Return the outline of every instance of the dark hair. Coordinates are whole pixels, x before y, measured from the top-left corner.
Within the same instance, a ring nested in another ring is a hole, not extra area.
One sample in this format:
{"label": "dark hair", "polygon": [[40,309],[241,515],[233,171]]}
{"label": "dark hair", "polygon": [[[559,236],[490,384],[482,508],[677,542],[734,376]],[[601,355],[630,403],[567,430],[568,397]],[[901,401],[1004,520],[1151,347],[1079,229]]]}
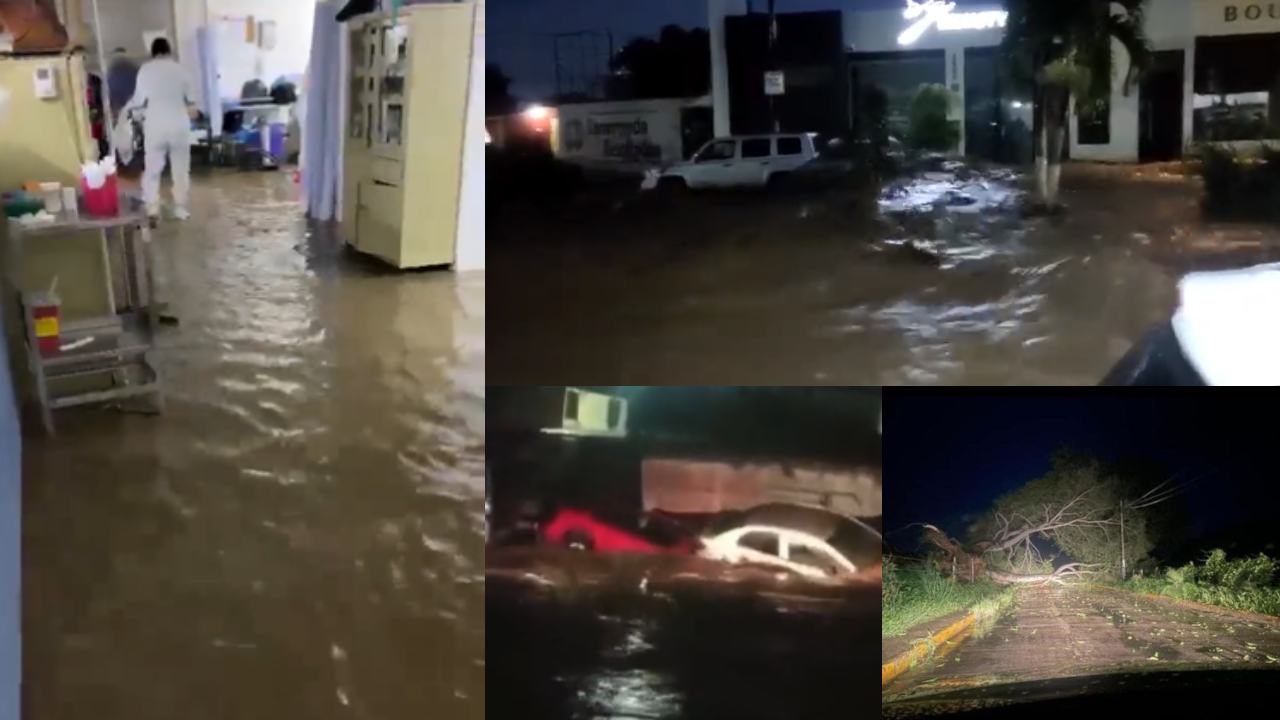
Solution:
{"label": "dark hair", "polygon": [[168,39],[161,37],[159,37],[154,39],[151,45],[151,53],[153,57],[171,54],[171,49]]}

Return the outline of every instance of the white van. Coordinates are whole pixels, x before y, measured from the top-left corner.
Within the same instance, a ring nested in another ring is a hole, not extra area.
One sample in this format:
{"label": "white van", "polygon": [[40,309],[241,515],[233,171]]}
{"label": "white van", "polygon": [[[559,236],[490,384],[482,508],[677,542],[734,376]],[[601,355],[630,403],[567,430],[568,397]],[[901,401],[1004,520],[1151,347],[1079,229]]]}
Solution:
{"label": "white van", "polygon": [[789,134],[748,135],[713,139],[700,148],[689,160],[658,170],[649,170],[641,187],[650,190],[660,184],[682,185],[691,189],[743,187],[764,187],[797,170],[818,157],[814,133]]}

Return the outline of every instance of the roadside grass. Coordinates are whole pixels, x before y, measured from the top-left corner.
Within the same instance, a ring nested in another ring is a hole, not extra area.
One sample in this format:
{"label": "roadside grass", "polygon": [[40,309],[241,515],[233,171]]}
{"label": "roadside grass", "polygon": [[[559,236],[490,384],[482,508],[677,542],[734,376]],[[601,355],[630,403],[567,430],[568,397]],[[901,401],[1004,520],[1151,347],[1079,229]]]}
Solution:
{"label": "roadside grass", "polygon": [[1252,557],[1228,559],[1222,549],[1213,549],[1201,563],[1189,563],[1180,567],[1166,569],[1161,576],[1130,579],[1118,585],[1126,589],[1220,606],[1226,608],[1280,616],[1280,585],[1276,581],[1277,560],[1262,554]]}
{"label": "roadside grass", "polygon": [[1004,588],[990,581],[969,582],[945,577],[935,567],[925,564],[900,565],[886,558],[883,572],[882,637],[892,637],[904,634],[913,626],[951,613],[981,605],[980,609],[994,610],[999,603]]}

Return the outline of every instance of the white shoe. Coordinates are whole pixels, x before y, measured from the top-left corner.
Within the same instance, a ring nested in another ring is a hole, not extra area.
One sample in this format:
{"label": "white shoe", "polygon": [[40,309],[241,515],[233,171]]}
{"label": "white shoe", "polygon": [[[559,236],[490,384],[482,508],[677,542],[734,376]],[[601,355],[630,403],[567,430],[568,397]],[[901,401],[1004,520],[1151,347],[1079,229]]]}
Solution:
{"label": "white shoe", "polygon": [[174,219],[181,220],[185,220],[190,218],[190,213],[184,208],[178,207],[173,210],[172,214]]}

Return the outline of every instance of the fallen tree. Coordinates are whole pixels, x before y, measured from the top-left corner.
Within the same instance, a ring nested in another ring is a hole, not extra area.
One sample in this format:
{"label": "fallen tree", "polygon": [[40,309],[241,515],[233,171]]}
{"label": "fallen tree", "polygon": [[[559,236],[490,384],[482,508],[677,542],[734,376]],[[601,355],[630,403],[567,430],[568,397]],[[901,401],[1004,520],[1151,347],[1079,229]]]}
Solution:
{"label": "fallen tree", "polygon": [[986,578],[998,583],[1009,585],[1056,584],[1065,585],[1069,581],[1097,572],[1096,565],[1078,562],[1066,564],[1049,573],[1011,573],[992,569],[980,554],[966,549],[935,526],[931,525],[923,525],[928,540],[946,554],[950,561],[952,576],[971,580]]}
{"label": "fallen tree", "polygon": [[[1163,484],[1137,496],[1132,481],[1092,458],[1061,450],[1054,456],[1050,472],[997,499],[991,509],[969,527],[967,545],[951,537],[934,525],[923,525],[926,541],[941,551],[937,564],[940,570],[956,577],[973,580],[985,577],[1002,584],[1066,583],[1099,572],[1119,573],[1127,556],[1131,562],[1146,556],[1153,544],[1146,527],[1146,509],[1170,496]],[[1054,562],[1061,555],[1071,561],[1056,568]]]}

